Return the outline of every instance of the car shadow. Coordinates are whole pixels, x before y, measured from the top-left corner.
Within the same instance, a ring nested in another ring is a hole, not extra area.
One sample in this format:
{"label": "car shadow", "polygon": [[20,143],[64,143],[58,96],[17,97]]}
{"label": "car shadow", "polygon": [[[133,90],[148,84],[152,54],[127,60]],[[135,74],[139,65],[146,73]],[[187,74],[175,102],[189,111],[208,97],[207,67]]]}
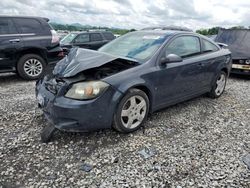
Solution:
{"label": "car shadow", "polygon": [[26,82],[28,81],[24,80],[21,78],[15,73],[1,73],[0,76],[0,84],[8,84],[20,82]]}
{"label": "car shadow", "polygon": [[250,75],[246,75],[234,74],[231,73],[230,76],[230,78],[237,79],[250,80]]}

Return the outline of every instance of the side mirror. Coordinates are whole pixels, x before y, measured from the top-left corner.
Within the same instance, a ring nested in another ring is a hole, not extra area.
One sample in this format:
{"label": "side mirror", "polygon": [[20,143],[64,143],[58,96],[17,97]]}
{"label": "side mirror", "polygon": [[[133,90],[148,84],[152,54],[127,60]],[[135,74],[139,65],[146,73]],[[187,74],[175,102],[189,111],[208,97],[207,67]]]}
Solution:
{"label": "side mirror", "polygon": [[170,63],[173,63],[182,62],[183,60],[181,57],[175,54],[171,54],[167,55],[166,57],[164,57],[160,60],[160,64],[163,65]]}

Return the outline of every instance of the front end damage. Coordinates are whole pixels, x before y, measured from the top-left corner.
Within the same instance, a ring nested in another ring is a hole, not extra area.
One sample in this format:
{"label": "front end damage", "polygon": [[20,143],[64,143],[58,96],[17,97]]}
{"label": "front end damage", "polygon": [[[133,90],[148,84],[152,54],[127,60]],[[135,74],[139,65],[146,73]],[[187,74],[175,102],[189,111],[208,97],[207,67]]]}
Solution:
{"label": "front end damage", "polygon": [[108,87],[98,96],[87,100],[75,99],[66,97],[67,92],[76,84],[86,83],[96,81],[102,81],[102,79],[108,77],[136,66],[138,65],[138,63],[130,60],[112,56],[95,51],[80,49],[75,49],[70,55],[58,63],[54,70],[52,75],[48,75],[37,82],[36,89],[36,95],[39,107],[42,109],[46,118],[55,128],[66,131],[75,132],[87,132],[100,129],[110,128],[112,124],[113,116],[117,104],[122,95],[123,94],[107,82]]}

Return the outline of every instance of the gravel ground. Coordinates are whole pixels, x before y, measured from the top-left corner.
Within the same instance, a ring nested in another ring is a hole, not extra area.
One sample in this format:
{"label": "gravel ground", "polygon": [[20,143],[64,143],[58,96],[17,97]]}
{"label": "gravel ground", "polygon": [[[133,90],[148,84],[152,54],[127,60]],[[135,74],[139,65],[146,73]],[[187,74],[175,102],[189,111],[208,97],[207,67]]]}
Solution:
{"label": "gravel ground", "polygon": [[[173,106],[158,112],[151,116],[143,128],[132,134],[120,134],[112,130],[108,130],[85,134],[64,133],[60,132],[56,134],[53,142],[46,144],[40,143],[40,132],[46,123],[41,112],[36,106],[34,91],[35,82],[29,82],[21,81],[17,76],[10,74],[0,75],[0,187],[137,187],[174,187],[178,188],[185,187],[250,187],[250,171],[243,162],[243,158],[249,159],[250,147],[250,80],[243,78],[230,77],[225,93],[221,98],[215,100],[205,97],[201,97]],[[145,148],[152,150],[151,156],[146,159],[138,152]]]}

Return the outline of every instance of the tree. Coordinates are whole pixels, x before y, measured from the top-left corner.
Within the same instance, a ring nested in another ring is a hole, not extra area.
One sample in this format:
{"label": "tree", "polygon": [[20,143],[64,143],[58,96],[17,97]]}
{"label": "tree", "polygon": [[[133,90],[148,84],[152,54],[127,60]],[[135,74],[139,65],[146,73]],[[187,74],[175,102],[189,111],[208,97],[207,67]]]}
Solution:
{"label": "tree", "polygon": [[231,27],[230,29],[247,29],[243,26],[233,26],[235,27]]}
{"label": "tree", "polygon": [[206,29],[202,29],[195,31],[198,33],[204,35],[214,35],[218,34],[218,32],[220,28],[221,27],[211,27],[213,28]]}

